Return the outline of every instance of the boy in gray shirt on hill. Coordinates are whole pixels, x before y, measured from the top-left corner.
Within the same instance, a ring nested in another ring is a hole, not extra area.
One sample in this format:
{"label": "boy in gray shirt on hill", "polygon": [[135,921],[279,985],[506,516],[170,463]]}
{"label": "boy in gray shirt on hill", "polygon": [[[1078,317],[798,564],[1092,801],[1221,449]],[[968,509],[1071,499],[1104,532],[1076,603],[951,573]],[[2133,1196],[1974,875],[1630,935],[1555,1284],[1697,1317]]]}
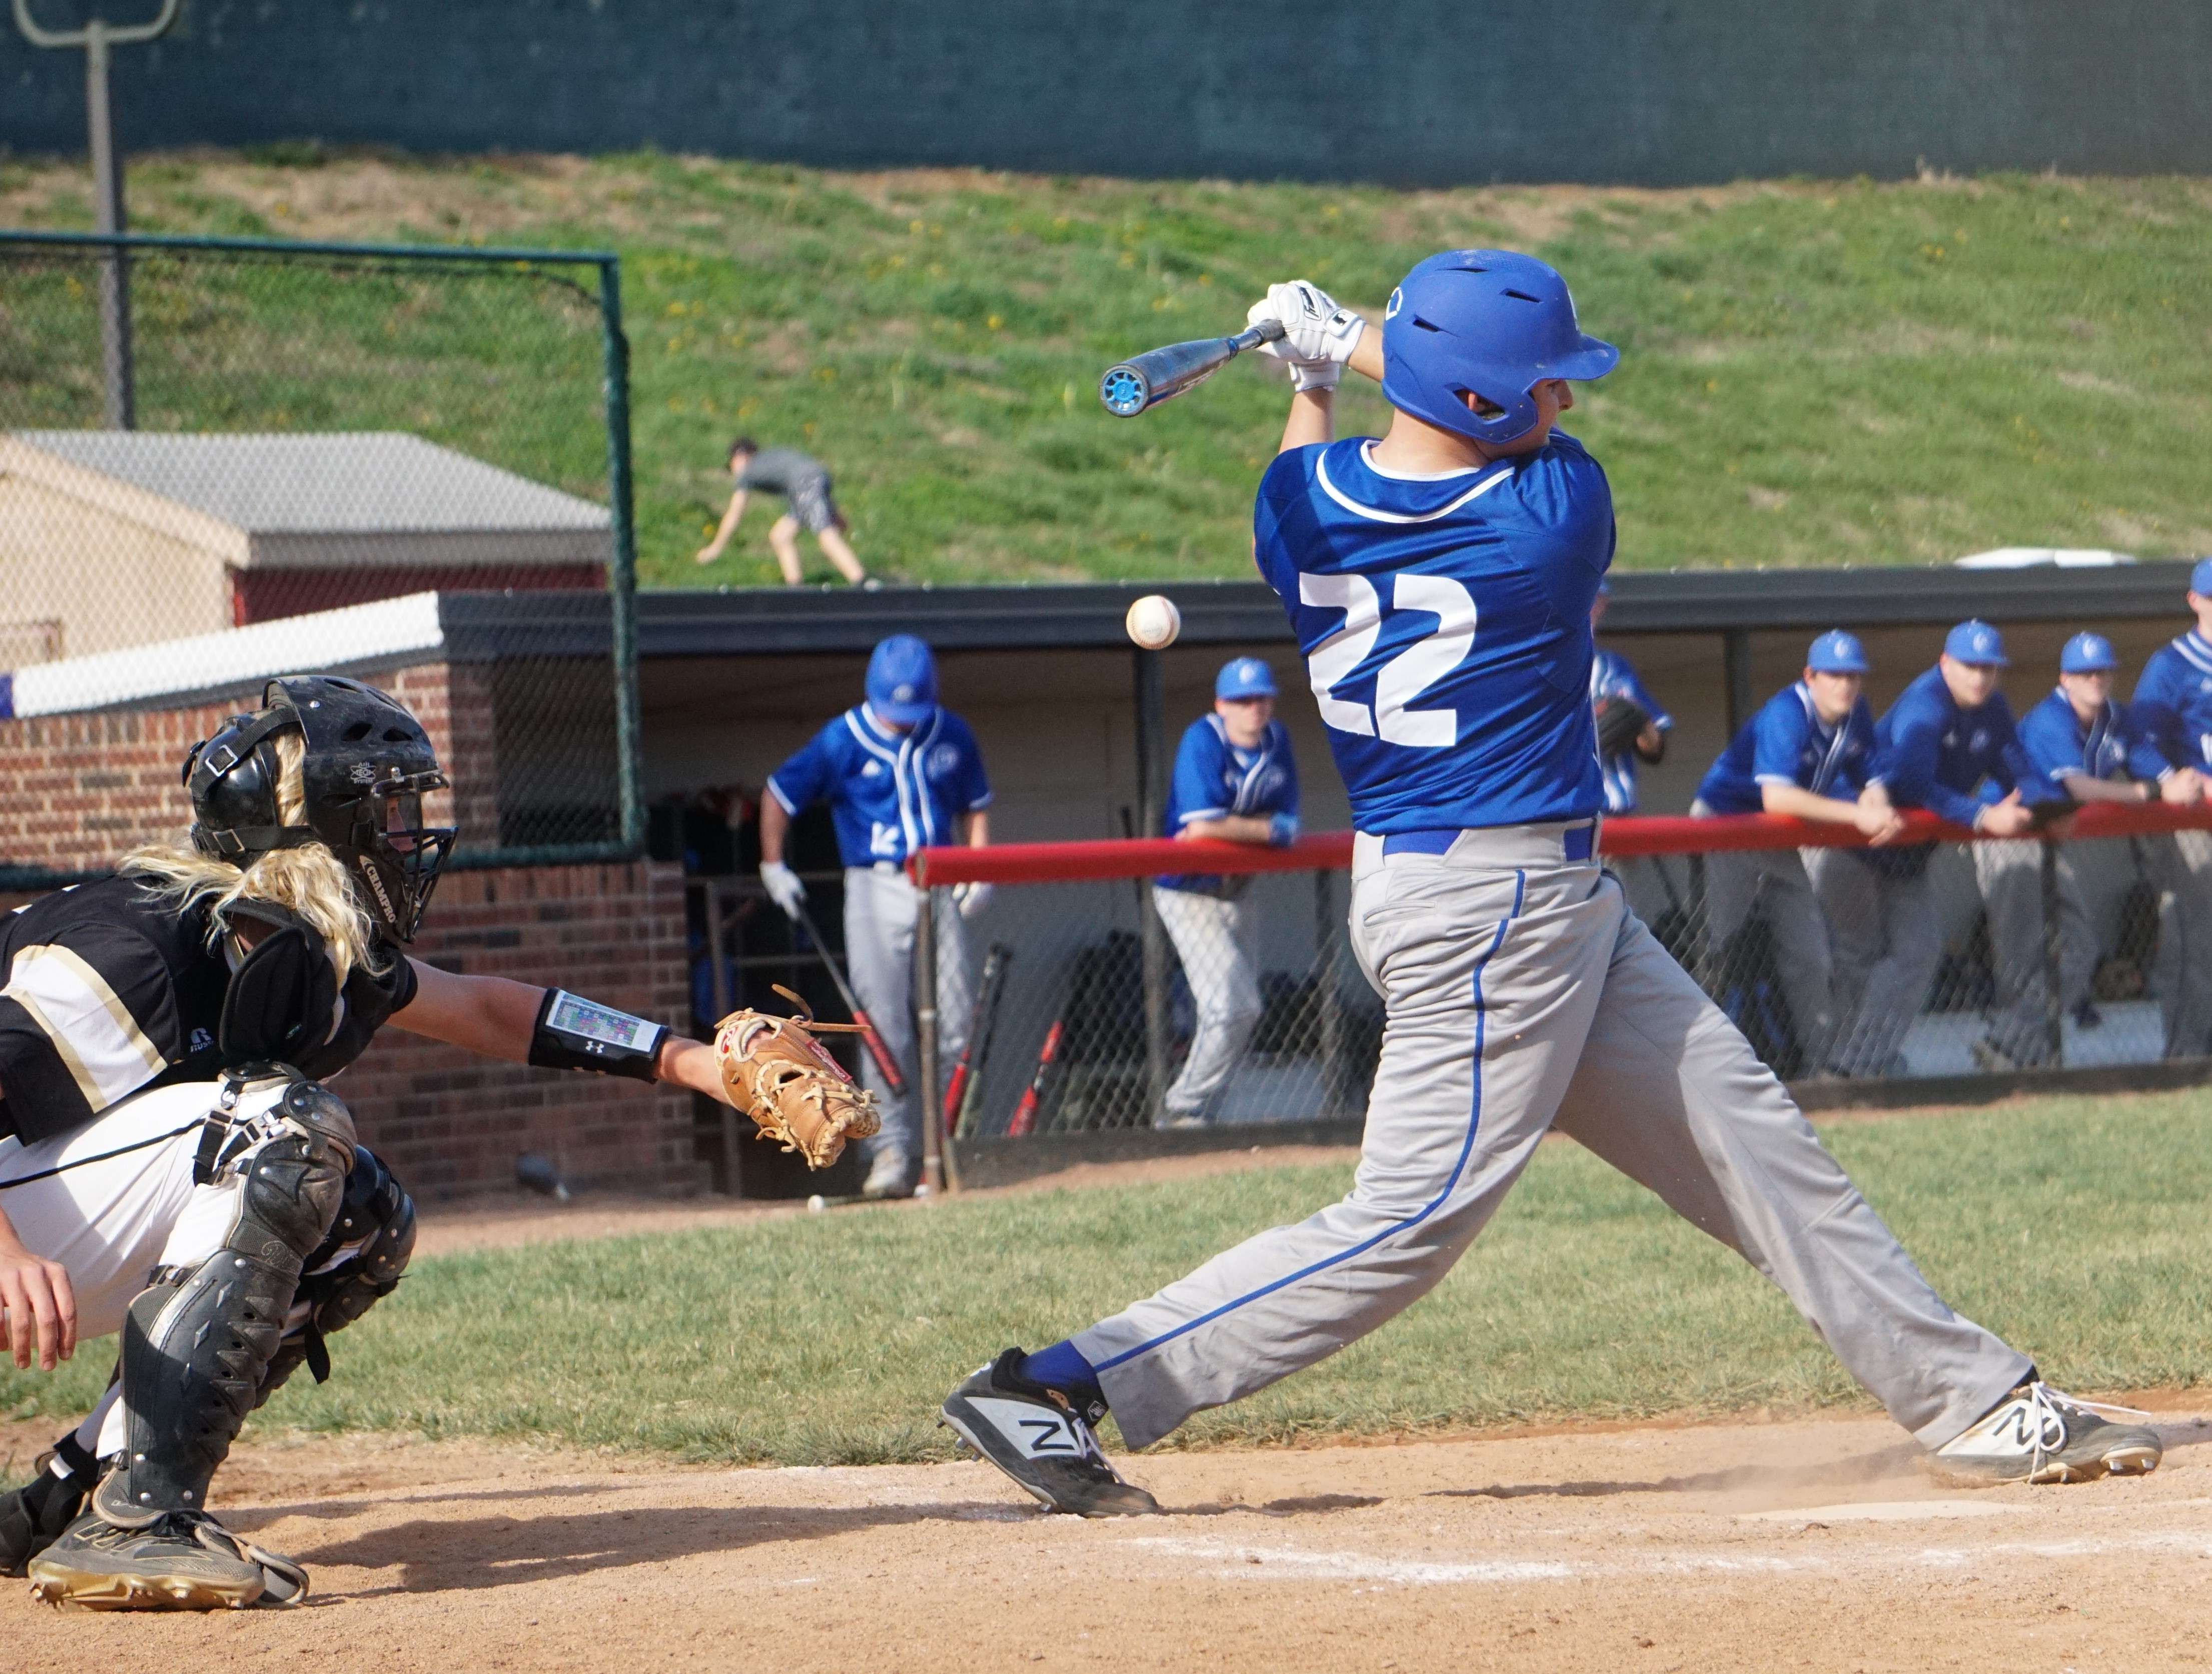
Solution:
{"label": "boy in gray shirt on hill", "polygon": [[763,450],[751,437],[740,436],[732,442],[727,458],[735,486],[728,507],[710,543],[695,555],[697,564],[707,565],[719,558],[735,531],[753,491],[783,494],[789,507],[769,529],[769,537],[787,585],[799,585],[804,577],[796,537],[801,526],[815,536],[823,553],[847,581],[856,585],[868,585],[868,578],[845,537],[848,525],[834,501],[830,476],[821,462],[799,450],[781,447]]}

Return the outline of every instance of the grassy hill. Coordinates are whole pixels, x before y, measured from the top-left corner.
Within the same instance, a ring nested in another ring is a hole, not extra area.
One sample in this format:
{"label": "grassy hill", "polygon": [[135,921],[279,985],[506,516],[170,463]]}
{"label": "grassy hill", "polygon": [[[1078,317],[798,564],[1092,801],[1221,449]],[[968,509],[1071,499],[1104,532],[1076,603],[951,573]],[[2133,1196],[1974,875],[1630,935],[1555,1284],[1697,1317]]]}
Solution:
{"label": "grassy hill", "polygon": [[[881,572],[921,580],[1243,574],[1251,485],[1279,429],[1285,387],[1261,366],[1237,365],[1199,394],[1133,422],[1109,418],[1095,401],[1097,373],[1135,348],[1233,329],[1267,282],[1303,274],[1371,311],[1412,261],[1447,245],[1498,243],[1539,252],[1568,273],[1588,327],[1622,344],[1621,370],[1584,392],[1571,422],[1611,470],[1628,567],[1929,562],[1999,543],[2110,545],[2154,555],[2212,550],[2212,502],[2203,464],[2212,415],[2202,359],[2212,333],[2212,181],[2017,178],[1756,184],[1675,191],[1491,188],[1449,192],[1020,177],[969,172],[836,173],[671,156],[418,160],[285,149],[140,158],[130,182],[134,222],[143,229],[300,237],[613,246],[622,252],[632,341],[641,561],[651,585],[759,584],[775,578],[758,519],[735,556],[704,571],[690,561],[726,495],[720,455],[735,430],[805,446],[830,462],[861,553]],[[88,226],[88,185],[82,168],[0,159],[0,225]],[[1378,428],[1385,409],[1369,385],[1342,403],[1346,428]]]}

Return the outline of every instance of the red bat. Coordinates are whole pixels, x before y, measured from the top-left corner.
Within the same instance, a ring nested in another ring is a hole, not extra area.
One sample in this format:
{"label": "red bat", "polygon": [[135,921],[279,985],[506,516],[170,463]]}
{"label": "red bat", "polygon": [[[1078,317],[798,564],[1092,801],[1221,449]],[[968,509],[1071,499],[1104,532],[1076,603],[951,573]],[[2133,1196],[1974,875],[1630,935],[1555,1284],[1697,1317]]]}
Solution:
{"label": "red bat", "polygon": [[1027,1136],[1033,1131],[1040,1105],[1042,1092],[1058,1054],[1064,1032],[1064,1020],[1055,1019],[1045,1037],[1030,1087],[1025,1090],[1010,1120],[1007,1132],[1010,1137]]}
{"label": "red bat", "polygon": [[995,1022],[998,999],[1006,967],[1010,961],[1012,950],[1005,943],[993,943],[988,949],[963,1050],[948,1081],[945,1105],[945,1131],[951,1135],[957,1132],[963,1102],[973,1076],[979,1073],[988,1052],[990,1033]]}
{"label": "red bat", "polygon": [[802,902],[797,907],[797,919],[819,953],[838,992],[860,1033],[860,1039],[874,1061],[894,1099],[902,1097],[906,1090],[904,1077],[870,1021]]}

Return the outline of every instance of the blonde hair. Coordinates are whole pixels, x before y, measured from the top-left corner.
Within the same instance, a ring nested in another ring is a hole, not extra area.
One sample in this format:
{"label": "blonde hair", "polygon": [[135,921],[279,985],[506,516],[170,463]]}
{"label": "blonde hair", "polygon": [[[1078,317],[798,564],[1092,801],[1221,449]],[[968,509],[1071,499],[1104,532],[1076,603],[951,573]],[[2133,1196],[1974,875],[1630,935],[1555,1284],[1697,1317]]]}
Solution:
{"label": "blonde hair", "polygon": [[[301,846],[273,850],[258,856],[243,869],[178,844],[147,845],[125,856],[118,870],[143,880],[146,889],[182,913],[205,901],[212,920],[228,928],[227,909],[240,898],[268,902],[289,910],[313,927],[324,941],[341,987],[356,967],[378,973],[390,962],[376,946],[373,920],[363,907],[349,871],[325,844],[315,842]],[[279,767],[276,798],[279,824],[299,827],[307,823],[303,771],[304,743],[298,733],[286,731],[273,738]]]}

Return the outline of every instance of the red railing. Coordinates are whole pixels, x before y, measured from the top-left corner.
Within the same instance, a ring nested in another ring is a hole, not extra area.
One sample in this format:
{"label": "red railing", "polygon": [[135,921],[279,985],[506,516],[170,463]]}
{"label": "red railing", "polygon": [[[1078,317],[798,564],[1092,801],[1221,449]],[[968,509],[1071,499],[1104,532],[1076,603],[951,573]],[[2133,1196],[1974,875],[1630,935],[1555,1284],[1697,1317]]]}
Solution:
{"label": "red railing", "polygon": [[[1111,880],[1176,874],[1235,874],[1347,870],[1352,862],[1352,834],[1339,832],[1310,835],[1282,848],[1211,840],[1122,840],[1000,845],[985,848],[938,846],[921,850],[909,863],[909,875],[921,886],[937,887],[973,882],[1030,883],[1079,879]],[[1601,831],[1600,852],[1613,857],[1677,855],[1760,849],[1868,846],[1866,839],[1853,828],[1774,815],[1708,816],[1636,816],[1607,820]],[[2106,803],[2085,805],[2063,830],[2034,834],[2081,840],[2212,828],[2212,805],[2124,804]],[[1979,834],[1920,810],[1907,811],[1903,842],[1985,840]]]}

